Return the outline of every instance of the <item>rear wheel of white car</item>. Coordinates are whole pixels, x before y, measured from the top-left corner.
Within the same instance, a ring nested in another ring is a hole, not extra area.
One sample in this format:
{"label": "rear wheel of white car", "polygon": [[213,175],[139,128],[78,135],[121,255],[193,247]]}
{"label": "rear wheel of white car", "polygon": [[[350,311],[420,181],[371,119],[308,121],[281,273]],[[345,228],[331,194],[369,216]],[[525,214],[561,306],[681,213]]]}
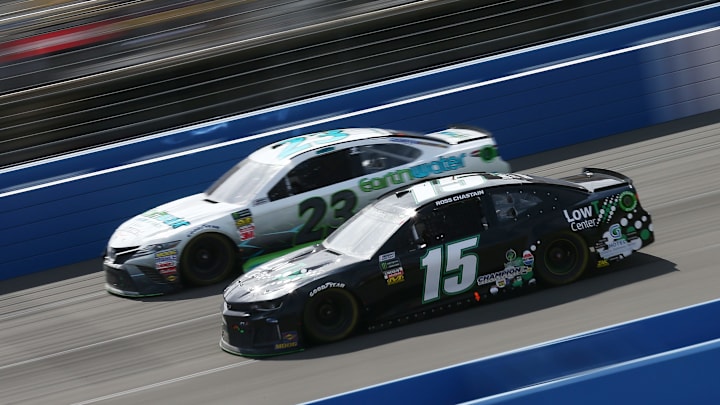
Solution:
{"label": "rear wheel of white car", "polygon": [[359,315],[359,307],[357,301],[348,290],[337,288],[331,288],[320,292],[307,301],[304,311],[304,326],[306,335],[313,341],[320,343],[326,343],[340,340],[345,338],[353,332],[358,323]]}
{"label": "rear wheel of white car", "polygon": [[180,264],[180,271],[182,279],[186,284],[201,286],[218,283],[234,274],[236,261],[236,249],[230,240],[222,235],[213,233],[209,233],[197,237],[193,239],[188,243],[183,252]]}

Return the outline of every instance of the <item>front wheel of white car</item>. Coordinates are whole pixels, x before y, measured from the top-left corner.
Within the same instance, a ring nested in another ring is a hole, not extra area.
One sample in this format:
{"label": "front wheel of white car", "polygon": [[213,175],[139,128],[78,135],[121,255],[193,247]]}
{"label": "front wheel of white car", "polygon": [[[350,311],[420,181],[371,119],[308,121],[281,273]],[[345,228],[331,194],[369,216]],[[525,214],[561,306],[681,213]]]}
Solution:
{"label": "front wheel of white car", "polygon": [[201,286],[215,284],[230,277],[235,272],[236,258],[236,248],[229,239],[222,235],[214,233],[207,233],[191,240],[187,245],[183,251],[180,263],[180,271],[183,282],[190,285]]}

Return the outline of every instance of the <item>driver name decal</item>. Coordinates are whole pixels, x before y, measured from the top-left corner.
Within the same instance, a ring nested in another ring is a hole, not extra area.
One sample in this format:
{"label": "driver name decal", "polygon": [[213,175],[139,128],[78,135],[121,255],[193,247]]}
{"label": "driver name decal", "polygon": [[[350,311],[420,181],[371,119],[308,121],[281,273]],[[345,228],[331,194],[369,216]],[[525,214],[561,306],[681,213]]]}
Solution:
{"label": "driver name decal", "polygon": [[482,189],[477,191],[473,191],[438,200],[435,203],[436,206],[438,206],[467,199],[470,198],[482,196],[485,193]]}

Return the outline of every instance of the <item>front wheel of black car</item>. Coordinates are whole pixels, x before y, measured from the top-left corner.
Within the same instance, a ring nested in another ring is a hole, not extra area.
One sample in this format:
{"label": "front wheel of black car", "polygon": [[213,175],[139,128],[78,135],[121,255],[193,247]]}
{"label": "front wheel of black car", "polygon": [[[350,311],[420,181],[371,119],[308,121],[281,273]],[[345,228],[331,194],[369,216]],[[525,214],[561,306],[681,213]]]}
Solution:
{"label": "front wheel of black car", "polygon": [[227,278],[234,273],[236,258],[236,250],[232,242],[222,235],[213,233],[209,233],[197,237],[191,240],[185,248],[182,254],[180,265],[180,271],[183,282],[190,285],[201,286],[215,284]]}
{"label": "front wheel of black car", "polygon": [[564,285],[575,281],[581,277],[586,269],[589,255],[587,246],[585,242],[579,235],[569,232],[563,232],[546,239],[539,247],[539,260],[536,260],[536,267],[537,277],[543,282],[548,285]]}
{"label": "front wheel of black car", "polygon": [[307,301],[304,311],[304,326],[306,335],[312,340],[319,343],[326,343],[340,340],[345,338],[353,332],[358,323],[359,315],[359,306],[353,295],[346,290],[338,288],[330,288],[318,293]]}

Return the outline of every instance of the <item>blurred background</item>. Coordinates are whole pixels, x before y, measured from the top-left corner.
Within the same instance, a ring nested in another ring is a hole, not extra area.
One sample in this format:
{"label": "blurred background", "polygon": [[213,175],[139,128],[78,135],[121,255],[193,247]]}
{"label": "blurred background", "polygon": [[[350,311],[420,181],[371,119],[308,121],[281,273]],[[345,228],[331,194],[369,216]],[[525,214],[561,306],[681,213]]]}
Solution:
{"label": "blurred background", "polygon": [[392,0],[369,1],[211,0],[14,0],[0,4],[0,163],[1,168],[207,121],[472,59],[616,26],[710,3],[714,1],[669,0],[657,1],[497,1],[428,1]]}

